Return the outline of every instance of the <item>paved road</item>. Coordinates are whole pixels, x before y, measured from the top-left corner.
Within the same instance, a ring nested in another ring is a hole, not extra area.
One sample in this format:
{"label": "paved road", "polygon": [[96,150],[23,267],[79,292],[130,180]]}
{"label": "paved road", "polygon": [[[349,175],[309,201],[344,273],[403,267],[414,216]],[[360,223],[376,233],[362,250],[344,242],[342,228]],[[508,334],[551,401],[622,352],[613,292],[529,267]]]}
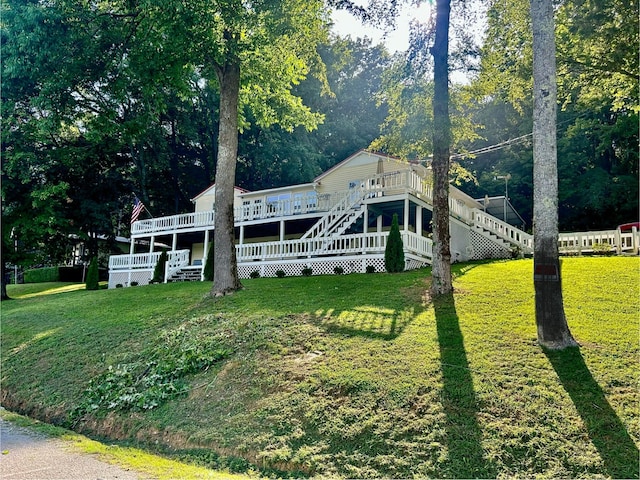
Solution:
{"label": "paved road", "polygon": [[0,479],[5,480],[136,480],[143,478],[134,472],[100,461],[92,455],[72,452],[67,443],[59,439],[49,438],[25,428],[14,425],[0,418]]}

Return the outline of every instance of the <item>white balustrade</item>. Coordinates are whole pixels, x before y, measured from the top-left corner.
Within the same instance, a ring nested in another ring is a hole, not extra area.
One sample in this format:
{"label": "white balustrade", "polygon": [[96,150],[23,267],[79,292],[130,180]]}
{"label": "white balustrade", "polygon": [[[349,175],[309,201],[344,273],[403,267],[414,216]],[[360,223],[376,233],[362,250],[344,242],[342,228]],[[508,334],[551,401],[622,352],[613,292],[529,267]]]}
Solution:
{"label": "white balustrade", "polygon": [[[409,191],[431,204],[433,196],[433,188],[430,180],[422,177],[412,170],[407,170],[375,175],[369,178],[357,181],[357,187],[346,191],[329,194],[318,194],[312,190],[294,196],[290,198],[271,202],[264,201],[240,206],[234,210],[235,222],[243,222],[261,219],[277,218],[300,214],[335,211],[333,215],[328,215],[312,230],[317,233],[331,228],[333,221],[357,202],[361,202],[368,197]],[[202,229],[214,226],[215,211],[204,211],[136,221],[132,226],[132,236],[138,237],[150,234]],[[470,209],[463,201],[450,198],[450,212],[463,221],[470,222],[472,218]]]}
{"label": "white balustrade", "polygon": [[637,253],[640,242],[640,236],[635,228],[632,232],[622,232],[615,230],[584,232],[560,233],[558,245],[560,253],[575,254],[612,251],[617,253],[630,252]]}
{"label": "white balustrade", "polygon": [[[244,244],[236,246],[237,261],[243,263],[255,261],[296,259],[303,257],[324,256],[366,253],[384,253],[389,232],[345,235],[338,236],[334,238],[326,237],[290,240],[278,242],[265,242]],[[402,235],[405,251],[429,258],[432,258],[432,241],[428,238],[409,232],[404,232]]]}
{"label": "white balustrade", "polygon": [[151,269],[155,267],[160,256],[160,252],[154,252],[150,253],[144,253],[129,255],[123,255],[111,256],[109,259],[109,270],[116,270]]}
{"label": "white balustrade", "polygon": [[[128,255],[118,255],[109,257],[109,271],[126,270],[153,270],[158,262],[161,252],[143,253]],[[172,268],[188,265],[190,250],[179,250],[177,251],[169,251],[167,264]]]}
{"label": "white balustrade", "polygon": [[168,252],[168,259],[166,263],[165,274],[165,282],[175,273],[185,266],[189,265],[189,258],[190,250],[180,250],[178,251],[172,251]]}
{"label": "white balustrade", "polygon": [[533,236],[478,209],[473,209],[472,212],[474,224],[481,227],[486,230],[507,241],[520,247],[525,251],[529,252],[533,252]]}

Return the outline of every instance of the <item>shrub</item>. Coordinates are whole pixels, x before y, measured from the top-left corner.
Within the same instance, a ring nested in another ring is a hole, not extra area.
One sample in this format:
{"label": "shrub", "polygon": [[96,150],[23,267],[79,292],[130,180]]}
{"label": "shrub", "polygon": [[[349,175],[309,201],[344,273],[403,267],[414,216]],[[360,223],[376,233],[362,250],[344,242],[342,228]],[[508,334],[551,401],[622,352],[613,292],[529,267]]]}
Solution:
{"label": "shrub", "polygon": [[[154,283],[163,283],[165,278],[166,267],[166,263],[168,260],[168,256],[164,249],[161,253],[155,266],[152,281]],[[132,284],[133,287],[133,281]]]}
{"label": "shrub", "polygon": [[596,255],[611,255],[615,252],[613,251],[612,250],[611,245],[607,243],[594,243],[592,246],[593,254]]}
{"label": "shrub", "polygon": [[403,244],[399,229],[397,213],[393,215],[391,228],[385,250],[385,269],[390,273],[395,273],[404,271],[405,261]]}
{"label": "shrub", "polygon": [[260,277],[260,274],[258,270],[255,270],[250,273],[250,278],[255,279]]}
{"label": "shrub", "polygon": [[214,273],[214,244],[215,243],[211,242],[208,252],[203,274],[205,281],[213,281]]}
{"label": "shrub", "polygon": [[301,272],[303,276],[307,276],[307,277],[312,275],[312,268],[308,267],[304,268],[303,268]]}
{"label": "shrub", "polygon": [[43,268],[31,269],[24,271],[24,283],[33,283],[52,282],[59,281],[59,267],[45,267]]}
{"label": "shrub", "polygon": [[366,273],[375,273],[376,271],[375,267],[371,265],[368,265],[366,268]]}
{"label": "shrub", "polygon": [[344,269],[342,267],[338,266],[337,266],[333,268],[335,275],[340,275],[344,273]]}
{"label": "shrub", "polygon": [[510,248],[510,254],[512,259],[514,259],[523,258],[523,254],[522,250],[519,246],[515,245]]}
{"label": "shrub", "polygon": [[282,270],[277,270],[275,273],[278,278],[282,278],[285,277],[286,273]]}
{"label": "shrub", "polygon": [[90,262],[87,272],[85,284],[87,290],[99,290],[99,274],[98,269],[97,258],[93,257]]}
{"label": "shrub", "polygon": [[123,284],[119,283],[115,285],[115,288],[123,288]]}
{"label": "shrub", "polygon": [[132,287],[138,286],[139,284],[140,283],[136,281],[132,281],[130,285]]}

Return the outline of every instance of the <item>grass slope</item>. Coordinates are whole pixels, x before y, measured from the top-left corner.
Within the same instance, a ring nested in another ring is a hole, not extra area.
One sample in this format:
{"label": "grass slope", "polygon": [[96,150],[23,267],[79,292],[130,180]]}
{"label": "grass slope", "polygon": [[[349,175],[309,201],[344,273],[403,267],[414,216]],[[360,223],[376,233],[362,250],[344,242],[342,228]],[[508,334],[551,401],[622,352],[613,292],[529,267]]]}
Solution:
{"label": "grass slope", "polygon": [[214,301],[206,296],[210,285],[197,282],[92,292],[80,291],[15,300],[2,303],[2,401],[7,407],[44,419],[72,423],[76,429],[164,447],[168,453],[213,467],[241,471],[251,469],[249,462],[265,469],[295,475],[335,475],[345,477],[602,477],[637,478],[640,423],[638,412],[638,313],[640,309],[640,258],[566,258],[563,263],[566,314],[572,331],[582,348],[556,353],[543,351],[536,343],[531,260],[454,265],[456,295],[432,303],[423,297],[429,272],[246,280],[243,292]]}

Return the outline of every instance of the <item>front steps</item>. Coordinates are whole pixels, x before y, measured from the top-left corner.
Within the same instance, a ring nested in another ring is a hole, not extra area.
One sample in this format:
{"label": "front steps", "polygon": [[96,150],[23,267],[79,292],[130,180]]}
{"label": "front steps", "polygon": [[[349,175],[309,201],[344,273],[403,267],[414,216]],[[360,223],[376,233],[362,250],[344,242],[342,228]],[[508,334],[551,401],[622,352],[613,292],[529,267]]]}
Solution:
{"label": "front steps", "polygon": [[167,280],[167,282],[176,282],[197,281],[201,281],[201,274],[202,270],[200,266],[187,266],[189,267],[184,267],[179,270],[171,275]]}

